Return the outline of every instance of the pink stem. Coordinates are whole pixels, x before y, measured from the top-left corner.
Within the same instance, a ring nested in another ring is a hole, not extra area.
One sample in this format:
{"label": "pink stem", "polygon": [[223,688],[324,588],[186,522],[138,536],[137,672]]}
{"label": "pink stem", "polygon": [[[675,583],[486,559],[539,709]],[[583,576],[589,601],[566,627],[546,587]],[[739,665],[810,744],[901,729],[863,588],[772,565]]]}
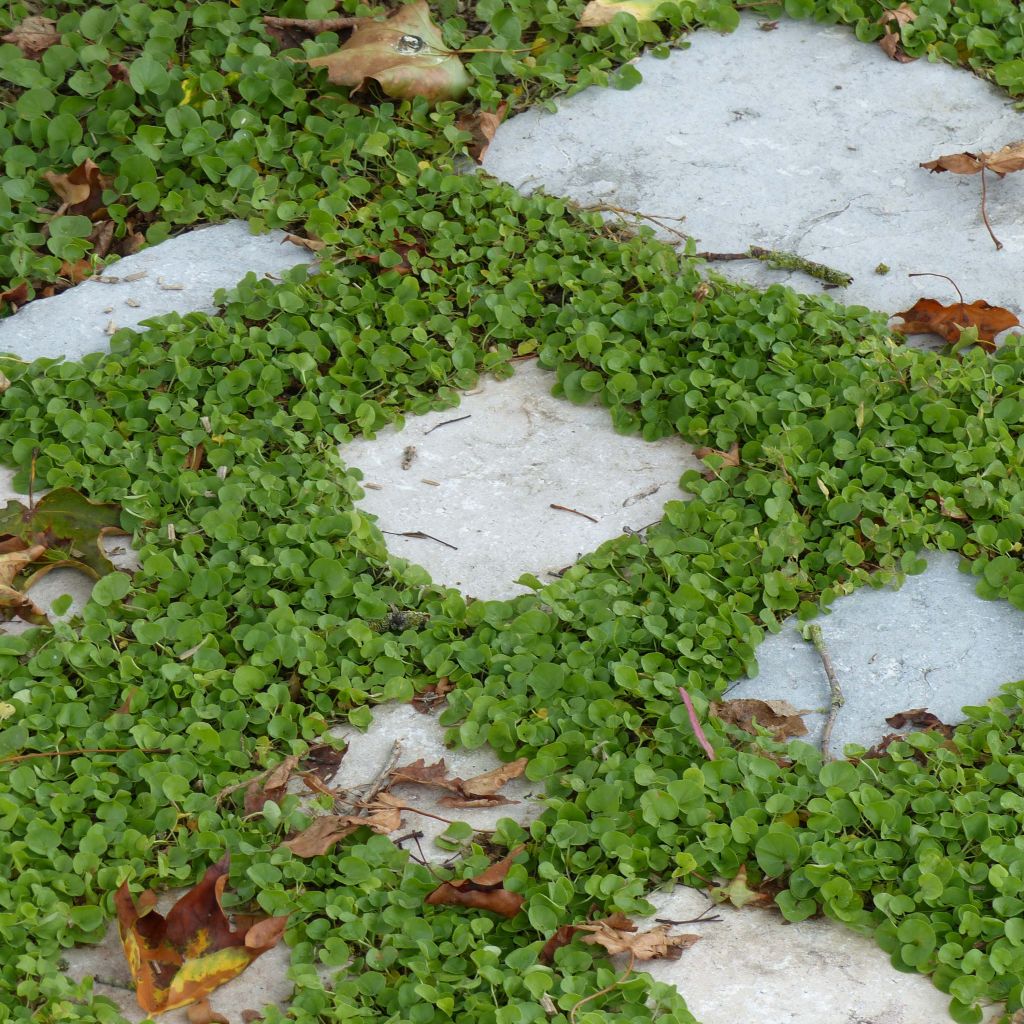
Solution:
{"label": "pink stem", "polygon": [[715,755],[714,750],[705,735],[696,714],[692,701],[684,687],[680,686],[679,691],[688,713],[692,729],[698,741],[705,752],[709,760],[715,760]]}

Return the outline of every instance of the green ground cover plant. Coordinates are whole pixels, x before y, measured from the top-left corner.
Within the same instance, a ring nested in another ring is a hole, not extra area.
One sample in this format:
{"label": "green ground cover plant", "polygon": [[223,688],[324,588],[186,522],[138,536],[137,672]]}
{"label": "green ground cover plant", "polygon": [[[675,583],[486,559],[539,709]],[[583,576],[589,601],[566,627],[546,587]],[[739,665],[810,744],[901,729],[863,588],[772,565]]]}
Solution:
{"label": "green ground cover plant", "polygon": [[[914,734],[876,758],[824,764],[815,748],[727,730],[707,717],[708,703],[753,666],[756,644],[790,615],[810,618],[840,595],[923,571],[925,550],[959,551],[983,595],[1024,609],[1023,346],[1013,339],[992,356],[965,346],[957,358],[904,348],[880,314],[775,287],[763,292],[699,276],[697,261],[642,233],[627,239],[557,197],[523,196],[485,176],[454,173],[471,135],[456,126],[461,104],[357,99],[282,52],[263,30],[261,16],[327,17],[326,1],[10,5],[0,16],[5,32],[29,13],[54,18],[61,39],[35,59],[2,44],[0,288],[32,296],[95,251],[89,216],[63,212],[46,177],[95,161],[115,233],[155,242],[194,223],[233,217],[310,234],[326,243],[319,267],[272,282],[249,278],[223,297],[220,313],[162,317],[143,335],[118,330],[109,354],[71,363],[0,358],[0,458],[28,479],[118,505],[141,556],[138,574],[105,574],[80,619],[0,638],[0,1021],[116,1023],[114,1007],[56,970],[64,949],[102,936],[117,888],[186,885],[230,851],[232,892],[271,915],[288,914],[296,995],[288,1014],[268,1009],[265,1021],[567,1022],[692,1022],[681,994],[638,973],[619,984],[611,962],[577,939],[543,962],[540,950],[559,926],[614,912],[645,914],[653,887],[745,875],[794,922],[820,912],[876,937],[901,970],[931,974],[960,1022],[976,1022],[987,999],[1024,1005],[1023,684],[1013,684],[946,739]],[[739,464],[684,478],[693,501],[668,503],[660,526],[607,543],[556,580],[512,601],[470,601],[387,552],[381,533],[358,508],[361,477],[338,457],[337,444],[424,410],[453,406],[481,372],[509,373],[511,356],[536,352],[566,401],[602,400],[619,430],[739,451]],[[528,759],[527,776],[546,783],[546,811],[528,830],[505,818],[495,835],[472,842],[452,877],[469,877],[523,843],[504,884],[526,900],[515,918],[423,904],[438,880],[386,837],[359,832],[328,855],[300,860],[280,843],[310,821],[294,795],[267,802],[255,817],[219,791],[316,744],[341,719],[366,727],[376,702],[409,699],[444,675],[455,684],[442,719],[455,743]],[[432,10],[449,46],[467,52],[471,104],[520,108],[593,84],[629,87],[639,76],[627,60],[648,46],[663,54],[685,28],[732,29],[739,15],[728,3],[666,5],[662,20],[577,30],[582,2],[441,0]],[[963,63],[1024,94],[1024,12],[1008,0],[928,1],[903,31],[906,51]],[[786,14],[850,23],[865,41],[879,37],[879,4],[790,0]],[[690,693],[716,754],[709,761],[691,731],[678,687]],[[326,32],[292,56],[330,54],[340,40]],[[313,965],[337,968],[326,989]]]}

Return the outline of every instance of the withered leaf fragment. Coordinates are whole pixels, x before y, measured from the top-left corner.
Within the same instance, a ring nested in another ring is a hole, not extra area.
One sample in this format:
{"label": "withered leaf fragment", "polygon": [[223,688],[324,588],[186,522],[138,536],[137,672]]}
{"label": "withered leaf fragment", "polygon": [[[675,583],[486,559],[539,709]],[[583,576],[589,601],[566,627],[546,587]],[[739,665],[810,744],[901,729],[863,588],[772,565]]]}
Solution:
{"label": "withered leaf fragment", "polygon": [[40,608],[24,593],[15,588],[14,581],[28,566],[37,561],[45,554],[46,548],[41,545],[34,545],[28,548],[0,553],[0,620],[8,619],[16,616],[24,621],[38,625],[45,625],[49,621],[44,611]]}
{"label": "withered leaf fragment", "polygon": [[114,894],[121,940],[136,987],[136,994],[140,1007],[148,1013],[160,1013],[202,1000],[212,991],[240,973],[261,954],[277,944],[285,929],[287,917],[269,917],[247,927],[233,928],[223,910],[222,899],[228,872],[228,860],[227,855],[209,868],[199,883],[178,901],[165,917],[155,910],[156,894],[151,891],[143,892],[136,903],[126,883]]}
{"label": "withered leaf fragment", "polygon": [[717,468],[707,468],[703,473],[706,480],[715,480],[720,474],[720,468],[736,468],[741,464],[740,455],[740,447],[738,442],[734,442],[727,452],[708,447],[702,447],[694,449],[694,456],[703,459],[709,456],[716,456],[722,460]]}
{"label": "withered leaf fragment", "polygon": [[287,241],[291,243],[304,248],[312,252],[319,252],[325,248],[326,243],[323,241],[314,237],[307,237],[292,233],[287,233],[282,241]]}
{"label": "withered leaf fragment", "polygon": [[62,36],[56,30],[56,23],[50,18],[38,16],[30,16],[22,20],[20,24],[0,38],[4,42],[10,43],[18,47],[27,59],[37,59],[51,46],[59,42]]}
{"label": "withered leaf fragment", "polygon": [[984,300],[977,300],[969,304],[959,303],[944,305],[933,299],[921,298],[908,310],[892,314],[905,322],[901,325],[894,325],[893,330],[904,335],[928,333],[938,335],[951,345],[957,343],[963,330],[972,327],[978,328],[978,345],[987,351],[995,351],[995,336],[1011,327],[1020,325],[1020,319],[1004,307],[992,306]]}
{"label": "withered leaf fragment", "polygon": [[444,759],[428,766],[422,758],[411,764],[395,768],[391,773],[392,784],[408,783],[435,787],[450,791],[453,796],[443,798],[440,802],[444,805],[458,807],[491,806],[513,802],[496,792],[508,782],[522,775],[528,762],[527,758],[522,758],[485,773],[466,779],[448,777]]}
{"label": "withered leaf fragment", "polygon": [[99,167],[91,159],[87,159],[67,174],[61,174],[50,171],[45,172],[43,176],[63,202],[55,216],[68,215],[87,216],[94,220],[102,219],[106,212],[102,199],[103,190],[110,187],[112,179],[101,173]]}
{"label": "withered leaf fragment", "polygon": [[785,701],[766,701],[750,698],[712,702],[709,708],[710,712],[724,722],[734,725],[751,734],[756,734],[755,724],[769,731],[776,740],[780,741],[797,736],[806,735],[808,731],[802,717],[803,713]]}
{"label": "withered leaf fragment", "polygon": [[350,815],[325,815],[315,819],[309,827],[282,845],[300,858],[310,858],[327,853],[336,843],[352,834],[360,827],[367,827],[378,834],[387,834],[399,828],[401,823],[401,812],[403,805],[401,801],[383,792],[366,808],[368,813],[364,816]]}
{"label": "withered leaf fragment", "polygon": [[477,110],[460,115],[456,122],[456,127],[461,131],[467,132],[472,138],[467,151],[478,163],[482,161],[493,138],[504,117],[508,107],[507,102],[502,102],[494,112]]}
{"label": "withered leaf fragment", "polygon": [[352,34],[336,53],[307,60],[311,67],[325,67],[330,82],[359,90],[370,79],[376,81],[387,96],[397,99],[409,99],[419,96],[433,102],[460,98],[468,90],[470,78],[458,55],[447,49],[438,28],[431,22],[427,0],[418,0],[401,8],[385,22],[363,17],[354,19]]}
{"label": "withered leaf fragment", "polygon": [[596,921],[561,926],[542,948],[539,958],[542,963],[551,963],[556,950],[569,943],[577,933],[585,943],[602,946],[610,955],[622,953],[630,954],[637,960],[668,959],[678,959],[683,951],[697,942],[700,936],[692,934],[669,935],[669,925],[660,925],[646,932],[638,932],[635,924],[623,914],[618,913]]}
{"label": "withered leaf fragment", "polygon": [[214,1011],[210,1005],[209,1000],[204,998],[188,1007],[186,1012],[189,1024],[230,1024],[227,1018],[221,1014]]}
{"label": "withered leaf fragment", "polygon": [[630,15],[639,22],[651,21],[655,19],[657,10],[662,6],[672,6],[665,0],[590,0],[583,12],[578,24],[579,28],[591,28],[600,27],[610,24],[617,14],[622,13]]}
{"label": "withered leaf fragment", "polygon": [[918,59],[907,54],[902,45],[901,32],[903,26],[916,20],[917,14],[907,3],[902,3],[898,8],[884,11],[878,21],[883,27],[883,35],[879,41],[880,48],[892,59],[902,63],[908,63]]}
{"label": "withered leaf fragment", "polygon": [[244,808],[246,814],[258,813],[268,801],[280,803],[286,792],[288,782],[299,761],[298,756],[290,755],[268,772],[252,780],[245,789]]}
{"label": "withered leaf fragment", "polygon": [[446,695],[454,689],[454,685],[447,676],[443,676],[425,688],[413,698],[412,705],[415,710],[423,714],[428,714],[445,701]]}
{"label": "withered leaf fragment", "polygon": [[900,712],[885,719],[887,724],[893,728],[900,729],[911,727],[924,731],[935,731],[940,733],[948,739],[953,737],[954,727],[943,722],[935,715],[923,707]]}
{"label": "withered leaf fragment", "polygon": [[761,905],[772,902],[771,894],[751,890],[747,883],[747,870],[745,864],[740,866],[739,870],[734,878],[725,885],[712,888],[708,893],[714,902],[721,903],[728,902],[738,909],[750,905]]}
{"label": "withered leaf fragment", "polygon": [[520,846],[473,878],[444,882],[429,894],[424,901],[428,905],[452,905],[484,910],[496,913],[507,918],[516,917],[525,899],[522,895],[505,889],[503,883],[513,861],[526,847]]}

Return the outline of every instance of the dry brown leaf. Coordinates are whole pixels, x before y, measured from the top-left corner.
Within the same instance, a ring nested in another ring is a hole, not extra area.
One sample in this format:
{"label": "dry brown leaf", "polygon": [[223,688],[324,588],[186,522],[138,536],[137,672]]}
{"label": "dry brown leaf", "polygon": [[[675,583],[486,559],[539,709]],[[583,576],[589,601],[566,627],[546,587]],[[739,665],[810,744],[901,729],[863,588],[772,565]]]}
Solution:
{"label": "dry brown leaf", "polygon": [[0,371],[0,395],[7,391],[11,385],[10,381],[2,371]]}
{"label": "dry brown leaf", "polygon": [[48,623],[47,615],[25,594],[14,587],[14,581],[28,566],[37,561],[46,553],[47,549],[44,545],[34,545],[0,554],[0,621],[16,616],[29,623],[40,625]]}
{"label": "dry brown leaf", "polygon": [[309,66],[325,68],[332,83],[350,87],[356,90],[363,88],[368,79],[376,81],[387,96],[396,99],[409,99],[419,96],[434,102],[459,98],[468,90],[470,78],[459,57],[445,46],[440,30],[432,23],[427,0],[418,0],[402,7],[385,21],[361,17],[353,19],[353,33],[337,52],[308,60]]}
{"label": "dry brown leaf", "polygon": [[354,833],[357,829],[364,826],[379,834],[387,834],[398,829],[401,824],[401,811],[404,805],[387,794],[380,794],[375,801],[367,806],[368,813],[364,816],[348,815],[328,815],[316,818],[309,828],[282,844],[300,858],[308,858],[325,854],[339,841]]}
{"label": "dry brown leaf", "polygon": [[185,458],[183,467],[185,470],[198,471],[202,466],[205,460],[205,446],[201,443],[188,451]]}
{"label": "dry brown leaf", "polygon": [[0,310],[3,310],[5,303],[11,307],[12,312],[16,312],[19,307],[25,304],[28,300],[28,286],[27,282],[23,282],[0,293]]}
{"label": "dry brown leaf", "polygon": [[904,319],[904,324],[894,326],[893,330],[904,335],[928,333],[938,335],[952,345],[959,341],[962,330],[971,327],[978,328],[978,345],[987,351],[995,351],[995,335],[1011,327],[1020,325],[1020,320],[1006,308],[991,305],[983,300],[977,300],[969,304],[957,303],[946,306],[933,299],[922,298],[909,309],[892,315]]}
{"label": "dry brown leaf", "polygon": [[339,748],[327,743],[322,743],[311,746],[304,759],[306,770],[324,782],[332,778],[337,772],[339,766],[347,751],[347,747]]}
{"label": "dry brown leaf", "polygon": [[776,740],[781,741],[793,737],[806,735],[808,731],[802,717],[805,712],[800,711],[785,701],[766,701],[755,699],[737,699],[710,703],[710,712],[724,722],[734,725],[751,734],[756,734],[755,723],[770,732]]}
{"label": "dry brown leaf", "polygon": [[187,1008],[186,1013],[189,1024],[230,1024],[229,1019],[213,1010],[208,999],[204,998]]}
{"label": "dry brown leaf", "polygon": [[925,708],[917,708],[901,712],[886,718],[887,724],[893,728],[900,729],[911,727],[924,731],[937,731],[947,738],[952,738],[954,731],[954,727],[943,722],[936,716]]}
{"label": "dry brown leaf", "polygon": [[703,459],[709,456],[718,456],[723,460],[719,469],[707,468],[703,473],[706,480],[713,480],[719,477],[721,468],[735,468],[741,464],[740,455],[740,447],[738,442],[734,442],[727,452],[707,447],[694,448],[694,456]]}
{"label": "dry brown leaf", "polygon": [[300,758],[294,755],[289,755],[279,764],[269,771],[251,781],[245,788],[244,808],[246,814],[258,813],[268,801],[280,803],[286,792],[287,784],[292,774],[296,769]]}
{"label": "dry brown leaf", "polygon": [[51,18],[32,16],[24,19],[13,30],[2,36],[0,40],[17,46],[26,58],[35,59],[39,57],[51,46],[59,42],[62,36],[56,30],[56,24]]}
{"label": "dry brown leaf", "polygon": [[918,59],[907,54],[902,45],[901,32],[902,26],[913,22],[918,15],[907,3],[902,3],[899,8],[884,11],[877,23],[883,26],[883,35],[879,41],[879,45],[886,54],[892,59],[902,63],[908,63]]}
{"label": "dry brown leaf", "polygon": [[520,893],[505,890],[503,883],[515,857],[526,847],[520,846],[473,878],[444,882],[429,894],[424,901],[428,905],[452,905],[490,911],[511,919],[518,914],[525,899]]}
{"label": "dry brown leaf", "polygon": [[283,240],[287,241],[313,252],[318,252],[324,249],[326,245],[325,242],[314,237],[305,237],[292,233],[287,233]]}
{"label": "dry brown leaf", "polygon": [[440,802],[446,806],[461,807],[472,807],[502,804],[512,802],[496,792],[508,782],[519,777],[525,769],[529,759],[522,758],[493,770],[465,780],[457,777],[449,779],[444,759],[428,766],[422,758],[409,765],[397,767],[391,773],[391,784],[405,783],[437,787],[452,792],[453,796],[443,798]]}
{"label": "dry brown leaf", "polygon": [[113,179],[101,173],[98,166],[91,159],[87,159],[67,174],[60,174],[50,171],[45,172],[43,176],[63,202],[55,216],[68,215],[88,216],[94,221],[103,219],[106,213],[102,198],[103,190],[110,187]]}
{"label": "dry brown leaf", "polygon": [[539,958],[542,963],[551,963],[556,950],[568,944],[579,933],[585,943],[602,946],[610,955],[623,953],[630,954],[637,960],[666,959],[678,959],[682,952],[697,942],[700,936],[691,934],[669,935],[669,925],[660,925],[646,932],[638,932],[635,924],[623,914],[618,913],[596,921],[561,926],[542,948]]}
{"label": "dry brown leaf", "polygon": [[494,112],[480,110],[476,110],[460,115],[456,122],[456,127],[461,131],[467,132],[473,137],[467,148],[469,153],[478,163],[482,161],[490,144],[508,109],[508,102],[502,102]]}

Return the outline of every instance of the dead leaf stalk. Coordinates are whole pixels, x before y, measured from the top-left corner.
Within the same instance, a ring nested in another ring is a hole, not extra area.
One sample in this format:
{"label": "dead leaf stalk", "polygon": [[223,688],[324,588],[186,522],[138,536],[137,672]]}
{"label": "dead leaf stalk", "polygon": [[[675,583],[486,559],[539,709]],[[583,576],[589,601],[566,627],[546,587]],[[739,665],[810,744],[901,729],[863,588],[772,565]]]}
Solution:
{"label": "dead leaf stalk", "polygon": [[445,426],[466,420],[472,417],[470,413],[456,418],[443,421],[424,431],[423,437],[431,433],[435,430]]}
{"label": "dead leaf stalk", "polygon": [[594,523],[599,523],[598,519],[588,514],[560,504],[551,503],[549,507],[552,509],[571,513],[578,516],[586,519]]}
{"label": "dead leaf stalk", "polygon": [[809,639],[820,657],[828,680],[830,691],[830,702],[828,714],[822,731],[821,746],[823,761],[827,762],[833,760],[830,750],[831,736],[838,713],[844,704],[845,699],[825,644],[821,627],[816,624],[810,624],[805,633],[805,639]]}

